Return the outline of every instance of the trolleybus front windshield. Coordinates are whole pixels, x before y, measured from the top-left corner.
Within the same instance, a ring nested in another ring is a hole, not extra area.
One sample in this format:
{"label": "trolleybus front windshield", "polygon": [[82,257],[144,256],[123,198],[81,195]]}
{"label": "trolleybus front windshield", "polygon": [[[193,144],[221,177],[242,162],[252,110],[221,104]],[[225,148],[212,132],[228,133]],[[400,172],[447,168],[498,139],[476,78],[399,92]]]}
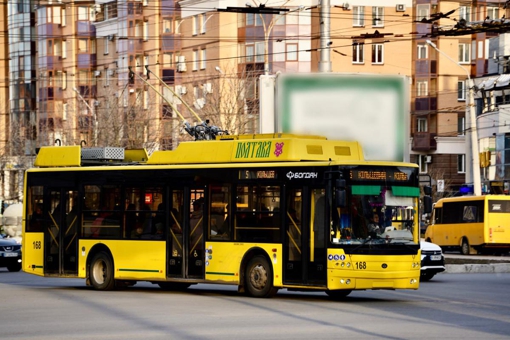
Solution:
{"label": "trolleybus front windshield", "polygon": [[[358,168],[350,171],[350,176],[348,188],[348,200],[345,206],[332,209],[331,224],[331,243],[336,244],[393,243],[416,244],[414,234],[418,232],[417,219],[419,188],[414,184],[415,172],[413,168],[399,168],[398,170],[362,171]],[[370,171],[374,174],[367,175]]]}

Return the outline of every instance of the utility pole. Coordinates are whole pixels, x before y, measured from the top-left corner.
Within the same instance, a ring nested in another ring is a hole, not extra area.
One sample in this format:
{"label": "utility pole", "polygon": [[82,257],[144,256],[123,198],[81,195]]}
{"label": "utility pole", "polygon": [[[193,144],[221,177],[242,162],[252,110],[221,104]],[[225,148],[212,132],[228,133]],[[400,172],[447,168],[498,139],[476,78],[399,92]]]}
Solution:
{"label": "utility pole", "polygon": [[318,67],[319,67],[319,72],[331,72],[332,70],[330,54],[330,45],[331,41],[330,36],[330,0],[322,0],[320,7],[320,59]]}

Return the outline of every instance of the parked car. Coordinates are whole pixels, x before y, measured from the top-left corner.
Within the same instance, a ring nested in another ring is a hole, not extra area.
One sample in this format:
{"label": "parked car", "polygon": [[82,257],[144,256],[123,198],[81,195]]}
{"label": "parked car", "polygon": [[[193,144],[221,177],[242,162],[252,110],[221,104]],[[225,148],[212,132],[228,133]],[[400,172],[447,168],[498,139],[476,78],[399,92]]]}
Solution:
{"label": "parked car", "polygon": [[20,271],[22,267],[21,256],[21,245],[15,239],[11,238],[2,238],[0,235],[0,267],[6,267],[11,272],[15,272]]}
{"label": "parked car", "polygon": [[421,274],[420,281],[429,281],[438,273],[445,271],[445,262],[443,253],[441,248],[437,245],[433,243],[424,241],[420,241],[421,255]]}

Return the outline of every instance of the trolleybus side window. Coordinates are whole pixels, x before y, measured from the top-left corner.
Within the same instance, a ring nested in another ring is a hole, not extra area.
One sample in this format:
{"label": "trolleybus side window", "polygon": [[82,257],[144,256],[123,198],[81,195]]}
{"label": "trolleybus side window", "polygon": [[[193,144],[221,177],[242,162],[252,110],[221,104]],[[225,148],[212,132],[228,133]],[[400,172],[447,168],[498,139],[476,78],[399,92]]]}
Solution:
{"label": "trolleybus side window", "polygon": [[261,186],[251,185],[237,186],[235,224],[235,240],[247,242],[249,241],[258,242],[279,242],[280,238],[280,225],[279,221],[280,207],[280,187],[267,185]]}
{"label": "trolleybus side window", "polygon": [[26,232],[42,232],[45,223],[44,221],[43,186],[33,186],[29,188],[27,195],[27,217]]}
{"label": "trolleybus side window", "polygon": [[229,240],[230,238],[229,216],[228,207],[230,200],[230,187],[227,185],[210,185],[210,198],[209,200],[210,204],[209,211],[208,237],[212,240]]}

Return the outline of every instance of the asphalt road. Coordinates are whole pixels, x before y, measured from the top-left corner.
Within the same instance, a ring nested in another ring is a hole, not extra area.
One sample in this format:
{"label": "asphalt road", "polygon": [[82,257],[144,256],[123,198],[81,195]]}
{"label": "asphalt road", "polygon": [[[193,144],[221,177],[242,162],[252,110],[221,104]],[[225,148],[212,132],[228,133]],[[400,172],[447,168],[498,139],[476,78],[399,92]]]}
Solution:
{"label": "asphalt road", "polygon": [[474,339],[510,339],[510,274],[438,274],[431,282],[422,283],[418,291],[356,291],[343,301],[332,301],[323,292],[289,292],[282,290],[272,299],[257,299],[238,294],[234,286],[204,285],[194,286],[185,292],[165,292],[150,283],[140,283],[125,291],[99,292],[86,287],[83,280],[71,279],[41,278],[23,273],[10,273],[0,268],[0,292],[1,296],[0,323],[0,338],[5,339],[237,339]]}

